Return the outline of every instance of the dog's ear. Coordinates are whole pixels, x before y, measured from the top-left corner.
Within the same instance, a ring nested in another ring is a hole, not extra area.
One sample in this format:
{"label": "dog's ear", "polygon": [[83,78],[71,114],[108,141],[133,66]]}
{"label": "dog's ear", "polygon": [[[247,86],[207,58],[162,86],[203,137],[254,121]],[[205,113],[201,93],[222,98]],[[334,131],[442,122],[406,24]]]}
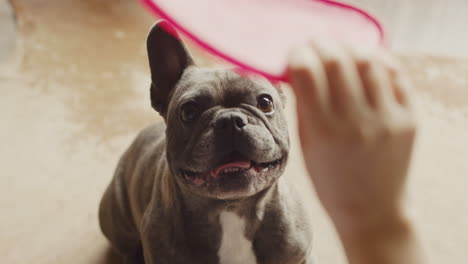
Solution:
{"label": "dog's ear", "polygon": [[161,20],[154,24],[147,38],[147,48],[152,81],[150,93],[152,107],[164,117],[165,117],[172,92],[176,84],[179,80],[187,67],[193,64],[193,61],[185,46],[175,30],[169,22]]}

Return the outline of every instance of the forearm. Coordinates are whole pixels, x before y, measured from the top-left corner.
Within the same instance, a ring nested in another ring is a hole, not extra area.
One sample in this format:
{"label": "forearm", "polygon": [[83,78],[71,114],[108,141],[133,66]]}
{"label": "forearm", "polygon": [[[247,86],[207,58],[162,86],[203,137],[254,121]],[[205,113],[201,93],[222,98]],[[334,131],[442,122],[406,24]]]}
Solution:
{"label": "forearm", "polygon": [[297,96],[298,130],[307,170],[313,182],[317,194],[334,223],[342,241],[350,264],[423,264],[417,239],[412,224],[403,217],[402,202],[416,129],[416,124],[411,93],[411,84],[392,56],[386,50],[361,50],[338,43],[324,42],[319,40],[295,51],[291,56],[289,73],[292,87]]}
{"label": "forearm", "polygon": [[412,223],[402,216],[398,215],[390,219],[386,219],[374,224],[364,224],[358,219],[356,219],[356,224],[349,224],[345,225],[339,224],[335,224],[347,256],[349,264],[420,264],[424,263],[422,257],[420,246],[414,229]]}

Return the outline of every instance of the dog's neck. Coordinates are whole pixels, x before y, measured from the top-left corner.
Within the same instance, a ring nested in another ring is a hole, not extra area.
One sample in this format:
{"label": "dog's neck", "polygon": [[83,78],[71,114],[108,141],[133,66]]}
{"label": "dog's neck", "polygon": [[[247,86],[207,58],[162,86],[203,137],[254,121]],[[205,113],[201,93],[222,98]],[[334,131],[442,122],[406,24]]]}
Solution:
{"label": "dog's neck", "polygon": [[266,205],[271,199],[277,191],[277,181],[273,185],[258,193],[252,196],[240,199],[230,200],[222,200],[204,197],[198,195],[190,192],[180,192],[180,197],[182,198],[184,209],[201,214],[205,213],[210,214],[218,214],[224,211],[234,212],[241,216],[247,215],[254,212],[256,213],[264,210]]}
{"label": "dog's neck", "polygon": [[254,238],[257,231],[268,215],[277,215],[271,211],[279,210],[280,203],[280,185],[281,177],[274,184],[262,191],[250,197],[236,200],[221,200],[204,197],[193,193],[184,188],[182,184],[179,184],[171,172],[164,174],[165,180],[161,180],[160,191],[166,194],[164,196],[169,197],[170,204],[166,204],[164,212],[170,221],[166,224],[166,228],[173,234],[174,239],[188,250],[194,254],[197,252],[211,252],[214,254],[221,254],[218,250],[230,248],[230,244],[226,247],[221,246],[225,243],[224,237],[230,237],[235,234],[233,241],[244,241],[239,244],[244,246],[249,244]]}
{"label": "dog's neck", "polygon": [[240,199],[232,200],[223,200],[204,197],[191,192],[178,184],[172,174],[168,177],[165,185],[167,186],[166,190],[171,192],[170,196],[173,204],[171,210],[176,211],[183,216],[182,222],[188,221],[203,222],[207,224],[214,223],[212,224],[219,225],[219,215],[224,212],[231,212],[246,220],[250,224],[261,221],[267,207],[272,209],[276,206],[269,205],[274,203],[274,199],[278,197],[278,181],[269,187],[252,196]]}
{"label": "dog's neck", "polygon": [[232,244],[239,248],[246,247],[246,252],[251,252],[251,242],[254,238],[257,231],[263,220],[264,215],[268,214],[267,210],[276,210],[275,201],[278,197],[278,185],[276,181],[272,186],[250,197],[237,200],[218,200],[210,198],[201,197],[192,193],[184,192],[179,192],[181,221],[185,229],[185,237],[186,241],[196,241],[196,247],[205,248],[209,248],[217,253],[220,257],[226,255],[224,251],[231,251]]}

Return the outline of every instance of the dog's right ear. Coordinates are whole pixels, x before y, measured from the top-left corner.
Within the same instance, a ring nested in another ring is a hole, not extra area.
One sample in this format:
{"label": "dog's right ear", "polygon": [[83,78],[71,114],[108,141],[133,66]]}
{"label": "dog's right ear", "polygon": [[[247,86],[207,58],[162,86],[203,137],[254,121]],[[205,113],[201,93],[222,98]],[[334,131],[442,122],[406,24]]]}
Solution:
{"label": "dog's right ear", "polygon": [[160,113],[165,118],[168,106],[173,89],[187,67],[193,64],[193,60],[180,39],[176,31],[170,23],[164,20],[160,20],[154,24],[147,38],[147,48],[152,81],[150,94],[152,107]]}

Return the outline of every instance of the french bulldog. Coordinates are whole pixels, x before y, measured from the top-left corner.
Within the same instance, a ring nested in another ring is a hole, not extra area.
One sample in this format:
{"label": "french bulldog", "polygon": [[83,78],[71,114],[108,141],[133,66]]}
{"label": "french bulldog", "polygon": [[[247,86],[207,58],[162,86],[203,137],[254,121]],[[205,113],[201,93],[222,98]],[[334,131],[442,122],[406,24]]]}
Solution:
{"label": "french bulldog", "polygon": [[99,215],[101,230],[116,250],[130,263],[163,264],[311,264],[310,254],[312,235],[309,221],[297,194],[283,175],[289,151],[289,137],[284,113],[285,97],[279,87],[258,76],[241,74],[233,69],[216,69],[197,67],[174,28],[167,21],[159,21],[152,28],[146,40],[152,81],[150,92],[152,106],[165,120],[143,130],[121,157],[112,180],[101,201]]}

